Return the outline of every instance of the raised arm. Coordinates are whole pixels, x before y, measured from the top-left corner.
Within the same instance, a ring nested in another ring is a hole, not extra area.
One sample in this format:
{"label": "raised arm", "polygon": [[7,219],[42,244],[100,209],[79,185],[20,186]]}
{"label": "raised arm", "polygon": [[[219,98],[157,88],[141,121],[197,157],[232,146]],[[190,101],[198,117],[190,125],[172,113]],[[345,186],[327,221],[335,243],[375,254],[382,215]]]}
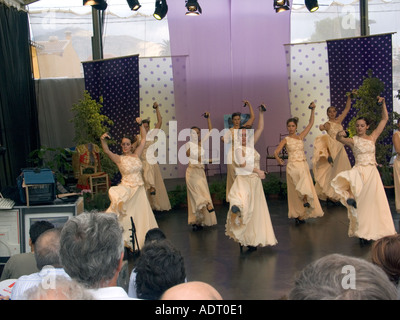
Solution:
{"label": "raised arm", "polygon": [[348,95],[347,98],[345,109],[343,111],[337,118],[338,122],[341,123],[342,123],[345,118],[350,110],[351,106],[352,96],[355,96],[357,94],[357,90],[353,89],[351,93],[351,94]]}
{"label": "raised arm", "polygon": [[156,111],[157,119],[157,123],[155,125],[155,129],[160,129],[162,125],[162,117],[159,110],[159,106],[157,102],[154,102],[153,107]]}
{"label": "raised arm", "polygon": [[243,101],[244,105],[250,106],[249,107],[250,114],[250,118],[244,125],[243,123],[243,127],[251,127],[253,125],[255,118],[254,110],[253,110],[252,106],[248,100],[245,100]]}
{"label": "raised arm", "polygon": [[137,146],[134,152],[134,154],[140,157],[143,151],[146,141],[146,131],[142,125],[142,120],[139,116],[137,119],[136,117],[136,121],[139,126],[140,130],[140,134],[141,138],[140,142]]}
{"label": "raised arm", "polygon": [[384,129],[389,119],[388,113],[385,101],[386,100],[382,97],[378,97],[378,103],[381,104],[382,104],[382,116],[381,120],[378,125],[375,129],[371,134],[371,135],[374,139],[376,141]]}
{"label": "raised arm", "polygon": [[393,134],[392,139],[393,145],[398,156],[399,154],[400,156],[400,138],[399,134]]}
{"label": "raised arm", "polygon": [[346,138],[346,133],[343,129],[342,131],[339,131],[336,136],[336,140],[350,147],[352,147],[354,146],[354,142],[352,138]]}
{"label": "raised arm", "polygon": [[100,138],[102,148],[104,152],[114,163],[118,163],[119,159],[119,156],[111,151],[108,146],[108,144],[106,141],[107,138],[111,138],[109,134],[108,133],[104,133]]}
{"label": "raised arm", "polygon": [[205,111],[204,116],[207,120],[208,130],[209,130],[207,134],[201,139],[201,144],[203,144],[209,137],[211,133],[212,127],[211,117],[209,112],[206,112]]}
{"label": "raised arm", "polygon": [[309,118],[309,123],[305,129],[299,134],[299,138],[302,140],[304,139],[311,129],[313,125],[315,116],[315,108],[316,106],[314,102],[313,101],[310,105],[311,111],[310,120]]}
{"label": "raised arm", "polygon": [[256,144],[259,139],[260,138],[262,133],[264,129],[264,116],[265,106],[266,105],[262,104],[259,109],[259,119],[257,128],[254,134],[254,144]]}

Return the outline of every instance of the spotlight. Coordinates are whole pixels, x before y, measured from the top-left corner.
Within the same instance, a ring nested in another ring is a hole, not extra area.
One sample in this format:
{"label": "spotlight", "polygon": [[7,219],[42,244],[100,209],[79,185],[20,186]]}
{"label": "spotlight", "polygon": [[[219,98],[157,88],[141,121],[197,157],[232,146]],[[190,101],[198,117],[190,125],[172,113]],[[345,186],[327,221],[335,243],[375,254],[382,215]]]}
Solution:
{"label": "spotlight", "polygon": [[127,0],[127,2],[129,6],[132,11],[137,11],[141,6],[138,0]]}
{"label": "spotlight", "polygon": [[289,0],[274,0],[274,8],[276,12],[277,13],[285,11],[290,10]]}
{"label": "spotlight", "polygon": [[83,5],[99,5],[100,3],[100,1],[92,0],[83,0]]}
{"label": "spotlight", "polygon": [[185,5],[188,11],[187,10],[186,15],[196,16],[201,14],[202,13],[202,9],[201,8],[197,1],[198,0],[186,0],[186,5]]}
{"label": "spotlight", "polygon": [[105,0],[101,0],[96,2],[99,4],[93,5],[92,6],[94,9],[103,11],[106,10],[107,6],[108,6],[106,1]]}
{"label": "spotlight", "polygon": [[166,0],[156,0],[155,5],[155,10],[153,14],[154,18],[158,20],[162,20],[166,15],[168,11],[168,6],[166,2]]}
{"label": "spotlight", "polygon": [[314,12],[319,9],[318,0],[305,0],[305,4],[307,8],[310,12]]}

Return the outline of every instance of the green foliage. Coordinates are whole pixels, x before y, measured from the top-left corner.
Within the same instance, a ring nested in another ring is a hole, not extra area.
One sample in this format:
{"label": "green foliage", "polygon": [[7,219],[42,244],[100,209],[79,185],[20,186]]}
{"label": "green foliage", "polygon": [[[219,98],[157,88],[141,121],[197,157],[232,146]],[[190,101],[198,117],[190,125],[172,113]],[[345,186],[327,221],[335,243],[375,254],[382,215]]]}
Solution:
{"label": "green foliage", "polygon": [[266,196],[268,195],[275,194],[279,194],[281,190],[281,182],[279,178],[275,175],[271,174],[267,174],[265,179],[263,182],[263,186],[264,192]]}
{"label": "green foliage", "polygon": [[168,194],[168,195],[170,202],[172,208],[175,208],[180,205],[183,204],[187,203],[187,190],[186,185],[180,186],[182,185],[177,185],[174,190],[169,191]]}
{"label": "green foliage", "polygon": [[75,133],[74,141],[78,145],[89,143],[93,143],[100,144],[100,137],[103,133],[108,132],[110,126],[114,125],[113,121],[106,116],[101,114],[103,99],[101,96],[98,102],[91,98],[90,94],[85,89],[84,94],[84,98],[77,103],[73,105],[72,110],[74,114],[74,118],[70,121],[74,123]]}
{"label": "green foliage", "polygon": [[211,195],[213,194],[215,195],[215,199],[220,200],[225,200],[226,196],[226,180],[222,180],[220,181],[216,181],[212,182],[209,186],[209,190]]}
{"label": "green foliage", "polygon": [[110,200],[107,193],[95,193],[92,198],[92,194],[89,192],[85,192],[84,194],[83,192],[84,202],[84,210],[89,212],[92,211],[105,211],[110,205]]}
{"label": "green foliage", "polygon": [[68,173],[72,171],[72,166],[70,160],[72,152],[68,149],[58,148],[53,148],[42,146],[40,148],[33,151],[29,153],[28,158],[28,162],[31,166],[41,168],[47,168],[51,169],[54,173],[57,181],[64,185],[66,177],[67,179]]}
{"label": "green foliage", "polygon": [[[100,159],[102,170],[108,173],[111,179],[118,171],[118,169],[114,162],[106,155],[104,153],[101,147],[100,136],[104,133],[109,131],[110,127],[114,125],[113,121],[106,116],[101,114],[103,99],[102,97],[99,98],[99,102],[95,101],[85,89],[83,98],[77,103],[73,105],[72,110],[74,114],[74,118],[70,121],[74,123],[75,133],[74,141],[78,145],[89,143],[96,143],[100,148]],[[112,141],[111,143],[116,143]]]}
{"label": "green foliage", "polygon": [[[373,76],[372,70],[368,70],[368,76],[364,78],[362,85],[358,88],[357,93],[356,101],[353,107],[357,109],[357,113],[355,117],[353,117],[349,123],[348,130],[351,138],[356,134],[355,124],[357,118],[363,116],[370,120],[370,126],[367,134],[370,134],[378,125],[382,117],[382,107],[377,104],[377,97],[381,95],[384,91],[384,83],[378,78]],[[390,158],[392,157],[392,145],[383,143],[384,140],[391,136],[395,128],[394,121],[399,118],[399,114],[396,112],[389,112],[389,120],[383,131],[378,139],[376,143],[376,162],[384,166],[389,165]]]}

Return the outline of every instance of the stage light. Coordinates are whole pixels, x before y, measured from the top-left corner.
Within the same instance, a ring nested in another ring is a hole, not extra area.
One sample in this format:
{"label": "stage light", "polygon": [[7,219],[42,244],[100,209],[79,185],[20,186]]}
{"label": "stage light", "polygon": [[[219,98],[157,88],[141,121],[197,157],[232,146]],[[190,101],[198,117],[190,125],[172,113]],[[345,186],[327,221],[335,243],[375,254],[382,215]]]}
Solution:
{"label": "stage light", "polygon": [[166,15],[168,11],[168,6],[166,2],[166,0],[156,0],[155,5],[155,10],[153,14],[154,18],[158,20],[162,20]]}
{"label": "stage light", "polygon": [[141,6],[138,0],[127,0],[127,2],[129,6],[132,11],[137,11]]}
{"label": "stage light", "polygon": [[307,8],[310,12],[314,12],[319,9],[318,0],[305,0],[305,4]]}
{"label": "stage light", "polygon": [[274,0],[274,8],[277,13],[282,12],[289,10],[290,10],[290,7],[289,0]]}
{"label": "stage light", "polygon": [[99,4],[93,5],[92,6],[94,9],[103,11],[106,10],[107,6],[108,6],[106,1],[102,0],[101,1],[97,1],[98,3]]}
{"label": "stage light", "polygon": [[198,0],[186,0],[186,5],[185,5],[188,11],[187,10],[186,15],[197,16],[201,14],[202,12],[202,10],[200,6],[197,1]]}
{"label": "stage light", "polygon": [[101,1],[95,0],[84,0],[83,3],[83,5],[91,5],[91,6],[95,5],[99,5]]}

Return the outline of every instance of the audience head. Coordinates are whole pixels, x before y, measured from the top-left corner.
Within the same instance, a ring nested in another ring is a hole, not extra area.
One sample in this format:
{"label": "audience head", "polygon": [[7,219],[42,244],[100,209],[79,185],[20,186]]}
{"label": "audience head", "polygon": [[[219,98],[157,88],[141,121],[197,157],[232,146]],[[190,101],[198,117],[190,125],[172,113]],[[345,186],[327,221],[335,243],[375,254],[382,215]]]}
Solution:
{"label": "audience head", "polygon": [[145,244],[152,242],[154,242],[167,239],[163,231],[159,228],[154,228],[149,230],[148,230],[145,236]]}
{"label": "audience head", "polygon": [[122,265],[124,246],[122,234],[122,229],[115,214],[111,213],[88,212],[71,218],[65,223],[61,233],[61,245],[60,254],[63,267],[70,277],[89,288],[96,289],[110,286],[115,282]]}
{"label": "audience head", "polygon": [[184,282],[186,277],[184,262],[183,258],[179,251],[167,240],[146,243],[142,249],[139,257],[135,266],[136,278],[135,286],[138,298],[152,300],[158,300],[164,291],[175,285]]}
{"label": "audience head", "polygon": [[371,259],[372,263],[378,266],[386,273],[389,278],[396,286],[399,284],[400,272],[400,234],[394,234],[396,235],[387,236],[375,241],[372,246],[371,251]]}
{"label": "audience head", "polygon": [[40,271],[46,265],[52,266],[56,268],[62,268],[60,257],[60,237],[61,231],[57,228],[53,228],[44,232],[40,235],[36,241],[34,253],[37,267]]}
{"label": "audience head", "polygon": [[29,289],[25,292],[24,296],[26,300],[92,300],[94,299],[90,292],[76,281],[67,278],[63,276],[56,276],[55,281],[55,286],[47,288],[45,286],[41,285],[36,286]]}
{"label": "audience head", "polygon": [[296,280],[293,288],[289,294],[289,300],[397,300],[397,291],[384,272],[378,267],[364,259],[336,254],[330,254],[315,261],[306,266],[300,273]]}
{"label": "audience head", "polygon": [[204,282],[198,281],[192,281],[176,285],[165,291],[163,295],[161,296],[161,300],[223,300],[223,299],[219,292],[215,288],[208,284]]}
{"label": "audience head", "polygon": [[38,238],[44,231],[54,228],[54,225],[51,223],[47,221],[36,221],[30,228],[29,232],[30,238],[30,243],[31,241],[32,245],[35,245],[36,241]]}

